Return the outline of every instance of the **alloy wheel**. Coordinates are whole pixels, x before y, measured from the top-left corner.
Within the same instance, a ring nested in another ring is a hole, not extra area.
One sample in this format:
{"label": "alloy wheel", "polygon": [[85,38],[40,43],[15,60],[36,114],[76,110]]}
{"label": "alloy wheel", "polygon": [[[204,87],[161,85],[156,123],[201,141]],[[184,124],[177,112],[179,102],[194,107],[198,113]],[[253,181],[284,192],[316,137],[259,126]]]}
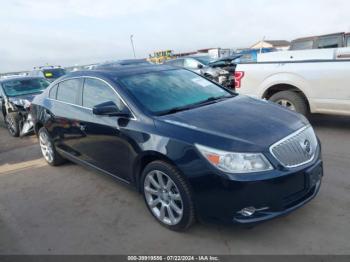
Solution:
{"label": "alloy wheel", "polygon": [[44,132],[40,132],[39,137],[39,142],[42,153],[47,162],[51,163],[53,160],[54,156],[52,144],[49,139],[48,135]]}
{"label": "alloy wheel", "polygon": [[155,170],[148,173],[145,178],[144,183],[144,192],[147,204],[154,215],[158,220],[167,225],[172,226],[178,224],[181,220],[183,216],[183,201],[180,193],[177,187],[172,179],[167,175],[163,172]]}
{"label": "alloy wheel", "polygon": [[281,99],[277,101],[276,102],[276,103],[293,111],[296,111],[296,107],[295,106],[291,101],[285,99]]}

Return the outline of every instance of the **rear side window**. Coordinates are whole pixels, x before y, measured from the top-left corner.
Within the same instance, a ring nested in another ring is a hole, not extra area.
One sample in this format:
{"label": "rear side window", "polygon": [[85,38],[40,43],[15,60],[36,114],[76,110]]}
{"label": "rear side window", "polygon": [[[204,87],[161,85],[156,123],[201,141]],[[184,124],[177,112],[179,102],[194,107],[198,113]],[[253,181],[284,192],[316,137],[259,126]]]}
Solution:
{"label": "rear side window", "polygon": [[314,41],[312,40],[308,40],[304,41],[297,41],[292,43],[291,51],[292,50],[299,50],[312,49],[313,47]]}
{"label": "rear side window", "polygon": [[56,85],[50,89],[49,94],[49,98],[54,99],[56,99],[56,97],[58,85]]}
{"label": "rear side window", "polygon": [[78,104],[79,106],[79,96],[82,84],[82,79],[71,79],[59,83],[57,90],[57,100],[73,104]]}
{"label": "rear side window", "polygon": [[350,36],[348,36],[346,40],[346,46],[349,47],[350,47]]}
{"label": "rear side window", "polygon": [[118,107],[120,109],[122,109],[123,105],[122,101],[120,100],[115,91],[112,90],[112,88],[102,81],[97,79],[94,79],[86,78],[84,83],[83,96],[83,106],[88,108],[92,108],[97,105],[103,103],[111,101],[115,103]]}
{"label": "rear side window", "polygon": [[334,48],[341,47],[342,45],[342,36],[331,36],[327,37],[321,37],[318,41],[318,47],[319,49],[326,48]]}

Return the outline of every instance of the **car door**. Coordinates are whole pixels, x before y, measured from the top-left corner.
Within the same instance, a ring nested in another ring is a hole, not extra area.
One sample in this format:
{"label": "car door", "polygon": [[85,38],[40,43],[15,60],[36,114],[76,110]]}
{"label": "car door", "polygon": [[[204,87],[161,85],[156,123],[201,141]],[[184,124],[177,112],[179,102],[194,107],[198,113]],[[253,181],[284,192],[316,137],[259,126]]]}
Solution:
{"label": "car door", "polygon": [[85,162],[125,181],[129,181],[132,160],[136,154],[125,131],[130,121],[136,121],[132,118],[128,119],[114,116],[93,115],[93,107],[99,104],[112,101],[122,110],[125,105],[112,86],[103,80],[95,78],[85,78],[82,93],[82,107],[85,112],[79,120],[79,124],[84,135],[83,140],[82,138],[75,148],[79,153],[79,158]]}
{"label": "car door", "polygon": [[54,141],[57,149],[78,157],[80,152],[77,152],[76,147],[84,136],[85,135],[81,130],[79,119],[82,118],[82,114],[86,114],[80,104],[81,98],[81,93],[83,81],[83,78],[75,78],[73,79],[65,80],[56,85],[49,90],[49,97],[46,103],[46,118],[49,119],[46,124],[46,127]]}

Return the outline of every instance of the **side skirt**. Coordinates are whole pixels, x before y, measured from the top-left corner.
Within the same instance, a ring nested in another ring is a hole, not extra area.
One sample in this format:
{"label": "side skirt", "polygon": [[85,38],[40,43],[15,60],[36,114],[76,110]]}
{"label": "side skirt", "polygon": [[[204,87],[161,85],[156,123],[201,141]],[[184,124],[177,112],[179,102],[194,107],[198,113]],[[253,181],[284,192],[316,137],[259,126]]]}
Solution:
{"label": "side skirt", "polygon": [[104,175],[107,175],[113,178],[124,185],[128,186],[130,188],[135,191],[137,191],[136,186],[128,181],[115,175],[100,168],[92,164],[78,158],[70,154],[63,150],[56,147],[56,149],[58,152],[60,154],[65,158],[75,163],[93,171],[98,171],[96,172],[100,173]]}

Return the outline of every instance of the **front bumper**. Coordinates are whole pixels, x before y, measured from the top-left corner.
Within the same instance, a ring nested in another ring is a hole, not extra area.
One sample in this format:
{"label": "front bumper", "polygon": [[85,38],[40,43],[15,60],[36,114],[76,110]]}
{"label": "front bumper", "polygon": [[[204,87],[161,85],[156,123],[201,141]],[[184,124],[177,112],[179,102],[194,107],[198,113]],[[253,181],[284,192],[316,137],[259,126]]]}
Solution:
{"label": "front bumper", "polygon": [[[320,188],[323,175],[323,164],[321,159],[317,159],[311,163],[301,168],[294,170],[284,171],[282,175],[272,174],[271,178],[262,180],[246,181],[239,181],[215,175],[207,176],[205,179],[201,178],[201,184],[195,181],[191,181],[194,191],[195,202],[199,219],[205,222],[231,224],[246,224],[257,223],[287,214],[304,205],[316,196]],[[241,211],[246,209],[253,211],[248,214]]]}

